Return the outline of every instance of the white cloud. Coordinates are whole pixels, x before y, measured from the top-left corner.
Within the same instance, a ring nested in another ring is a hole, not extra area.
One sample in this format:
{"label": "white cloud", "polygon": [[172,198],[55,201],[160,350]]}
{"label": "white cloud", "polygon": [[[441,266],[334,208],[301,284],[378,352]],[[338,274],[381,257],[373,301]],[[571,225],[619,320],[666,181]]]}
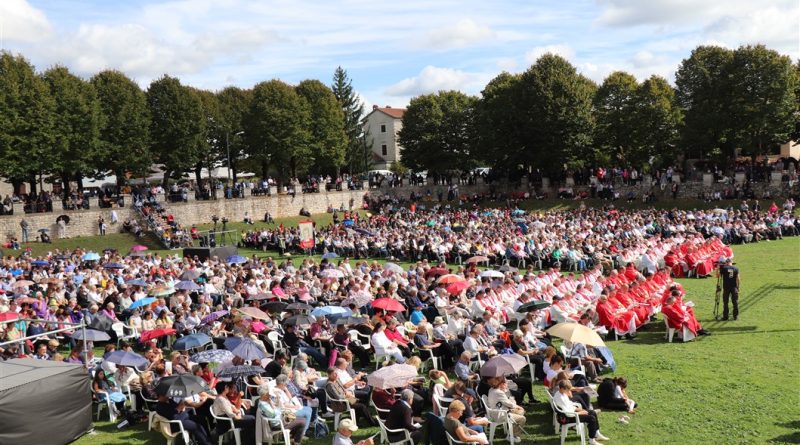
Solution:
{"label": "white cloud", "polygon": [[25,0],[2,0],[0,3],[0,29],[2,33],[3,40],[29,43],[38,42],[47,39],[52,33],[52,27],[45,14],[32,6]]}
{"label": "white cloud", "polygon": [[428,33],[423,43],[424,46],[438,48],[461,48],[474,43],[482,42],[496,38],[497,34],[488,26],[479,24],[471,19],[462,19],[452,25],[437,29]]}
{"label": "white cloud", "polygon": [[467,72],[455,69],[437,67],[428,65],[416,76],[404,79],[386,89],[385,93],[390,96],[413,96],[431,93],[444,90],[458,90],[467,93],[479,91],[491,78],[491,74]]}
{"label": "white cloud", "polygon": [[534,64],[541,56],[549,53],[550,54],[558,55],[568,60],[573,60],[575,56],[575,52],[568,44],[560,44],[541,46],[536,47],[525,54],[525,61],[530,64]]}

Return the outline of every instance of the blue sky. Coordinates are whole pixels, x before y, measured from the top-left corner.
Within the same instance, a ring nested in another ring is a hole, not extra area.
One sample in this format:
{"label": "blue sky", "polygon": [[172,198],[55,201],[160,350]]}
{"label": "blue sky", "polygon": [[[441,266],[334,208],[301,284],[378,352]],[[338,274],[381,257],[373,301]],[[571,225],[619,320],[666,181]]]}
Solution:
{"label": "blue sky", "polygon": [[543,53],[553,52],[568,58],[582,73],[600,83],[612,70],[628,70],[641,80],[655,73],[671,80],[680,61],[698,44],[715,44],[734,48],[743,44],[762,43],[796,59],[800,57],[800,3],[796,0],[618,0],[532,1],[408,0],[389,2],[374,0],[194,0],[154,1],[0,0],[0,23],[3,49],[24,54],[41,70],[59,62],[83,77],[107,68],[121,69],[145,88],[151,80],[167,73],[195,87],[217,90],[229,85],[249,87],[260,81],[276,78],[292,83],[312,77],[330,83],[332,72],[339,64],[347,69],[366,104],[404,106],[412,96],[451,88],[478,95],[487,81],[502,71],[523,72]]}

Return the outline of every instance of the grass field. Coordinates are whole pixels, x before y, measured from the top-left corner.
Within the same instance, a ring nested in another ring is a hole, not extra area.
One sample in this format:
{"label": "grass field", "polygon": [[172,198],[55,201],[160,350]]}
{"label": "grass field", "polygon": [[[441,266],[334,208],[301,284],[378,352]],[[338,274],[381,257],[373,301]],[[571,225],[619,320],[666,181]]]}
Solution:
{"label": "grass field", "polygon": [[[601,412],[600,417],[602,432],[611,438],[610,444],[799,444],[800,437],[800,291],[800,238],[733,247],[742,273],[739,321],[713,322],[714,279],[682,279],[687,291],[687,300],[695,300],[698,317],[713,334],[690,343],[667,343],[664,339],[664,327],[660,319],[634,339],[608,343],[619,365],[617,374],[628,377],[630,396],[639,402],[640,407],[628,426],[615,422],[621,413]],[[124,444],[162,444],[164,439],[140,426],[119,430],[109,422],[97,422],[95,434],[85,436],[77,441],[77,445]],[[556,444],[560,441],[554,436],[548,406],[540,405],[530,410],[525,443]],[[331,437],[307,442],[312,445],[330,444]],[[357,438],[373,434],[373,429],[357,432]],[[544,400],[543,388],[538,387],[539,399]],[[567,442],[578,443],[573,434]]]}

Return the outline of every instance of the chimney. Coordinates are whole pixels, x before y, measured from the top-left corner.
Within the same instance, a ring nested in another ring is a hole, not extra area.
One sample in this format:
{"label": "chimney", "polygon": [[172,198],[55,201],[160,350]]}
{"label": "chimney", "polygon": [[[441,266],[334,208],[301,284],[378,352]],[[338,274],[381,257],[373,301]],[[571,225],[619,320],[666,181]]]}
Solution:
{"label": "chimney", "polygon": [[372,109],[375,110],[377,110],[379,108],[378,105],[373,105]]}
{"label": "chimney", "polygon": [[389,109],[392,107],[390,105],[386,105],[385,108]]}

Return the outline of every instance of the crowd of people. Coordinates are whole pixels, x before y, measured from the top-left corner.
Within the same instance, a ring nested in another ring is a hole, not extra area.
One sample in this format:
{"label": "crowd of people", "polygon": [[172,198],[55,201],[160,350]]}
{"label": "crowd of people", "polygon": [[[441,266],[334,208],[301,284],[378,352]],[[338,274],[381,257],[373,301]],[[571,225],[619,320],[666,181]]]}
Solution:
{"label": "crowd of people", "polygon": [[[299,444],[305,435],[326,435],[325,418],[355,413],[339,423],[333,443],[346,445],[356,428],[383,425],[392,441],[406,434],[417,444],[427,439],[440,444],[443,430],[458,439],[486,443],[486,426],[510,418],[509,439],[513,444],[524,432],[526,406],[536,403],[533,382],[543,382],[562,424],[576,416],[586,423],[591,444],[609,439],[600,430],[597,409],[618,409],[633,413],[638,407],[628,396],[625,378],[603,378],[614,365],[607,351],[575,341],[557,349],[546,329],[559,324],[578,323],[610,339],[620,336],[631,338],[661,311],[671,326],[706,335],[675,276],[705,276],[717,261],[733,257],[728,245],[738,228],[790,221],[762,234],[768,239],[798,233],[790,209],[773,213],[742,209],[711,211],[588,209],[531,214],[514,209],[451,209],[444,205],[407,205],[388,195],[370,203],[371,214],[343,212],[329,227],[316,227],[316,246],[324,259],[220,258],[201,259],[146,254],[125,257],[109,250],[96,258],[79,249],[40,257],[4,257],[0,263],[0,341],[3,359],[21,357],[72,362],[91,369],[94,397],[122,415],[130,407],[155,411],[161,420],[176,420],[202,445],[233,426],[241,431],[243,443],[252,443],[264,430],[287,429],[291,444]],[[297,249],[297,230],[280,226],[247,234],[267,248]],[[202,392],[170,399],[161,388],[177,375],[195,376],[205,383]],[[93,344],[86,347],[71,323],[84,323],[110,336],[102,357],[94,357]],[[390,387],[372,382],[372,368],[412,365],[415,373]],[[504,375],[487,375],[482,369],[490,360],[508,355],[522,358],[528,366]],[[141,353],[142,363],[132,367],[116,362],[118,351]],[[368,259],[378,256],[411,263],[408,267]],[[213,350],[188,341],[206,335]],[[67,329],[55,336],[46,333],[54,328]],[[236,375],[243,367],[256,371]]]}

